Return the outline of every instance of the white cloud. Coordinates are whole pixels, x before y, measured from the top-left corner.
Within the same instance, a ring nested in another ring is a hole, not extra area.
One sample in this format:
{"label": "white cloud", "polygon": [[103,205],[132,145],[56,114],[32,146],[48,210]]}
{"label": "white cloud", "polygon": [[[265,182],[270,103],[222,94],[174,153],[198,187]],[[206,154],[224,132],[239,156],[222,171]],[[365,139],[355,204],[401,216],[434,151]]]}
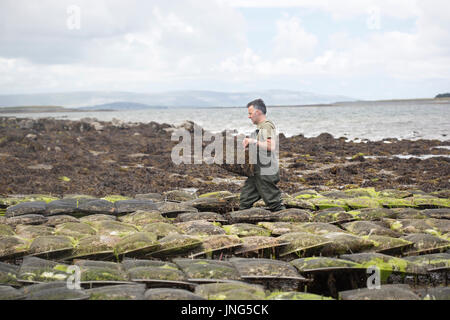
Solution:
{"label": "white cloud", "polygon": [[[239,0],[202,1],[198,0],[147,1],[99,0],[53,0],[27,1],[25,6],[18,0],[1,0],[0,8],[0,93],[75,90],[114,90],[147,91],[157,83],[169,89],[176,83],[183,87],[193,83],[220,83],[225,80],[241,90],[241,83],[254,85],[260,81],[270,81],[274,76],[279,79],[293,77],[307,81],[314,77],[327,81],[339,78],[351,90],[352,79],[359,77],[384,77],[426,83],[430,79],[450,80],[450,49],[450,3],[442,0],[427,1],[413,0],[349,0],[345,1],[323,0]],[[416,21],[415,30],[408,32],[377,30],[368,30],[364,36],[356,36],[343,32],[330,33],[327,38],[319,37],[299,17],[288,15],[275,22],[275,36],[265,40],[271,44],[272,52],[261,53],[250,45],[252,39],[246,39],[247,26],[239,7],[303,7],[329,13],[342,24],[356,17],[368,17],[371,8],[378,7],[382,18],[409,19]],[[81,30],[67,29],[67,6],[77,4],[81,9]]]}
{"label": "white cloud", "polygon": [[274,52],[277,57],[294,58],[302,60],[310,58],[313,54],[319,40],[313,35],[304,30],[298,17],[288,17],[288,16],[281,19],[276,22],[277,29],[277,33],[274,39]]}

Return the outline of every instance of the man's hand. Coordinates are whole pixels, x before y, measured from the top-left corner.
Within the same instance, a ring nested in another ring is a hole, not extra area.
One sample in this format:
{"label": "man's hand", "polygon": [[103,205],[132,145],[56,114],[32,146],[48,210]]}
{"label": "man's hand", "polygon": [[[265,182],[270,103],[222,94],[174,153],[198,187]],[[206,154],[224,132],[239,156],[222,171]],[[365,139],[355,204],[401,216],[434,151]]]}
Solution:
{"label": "man's hand", "polygon": [[256,144],[257,142],[257,140],[250,138],[245,138],[242,143],[242,144],[245,150],[247,148],[249,144]]}

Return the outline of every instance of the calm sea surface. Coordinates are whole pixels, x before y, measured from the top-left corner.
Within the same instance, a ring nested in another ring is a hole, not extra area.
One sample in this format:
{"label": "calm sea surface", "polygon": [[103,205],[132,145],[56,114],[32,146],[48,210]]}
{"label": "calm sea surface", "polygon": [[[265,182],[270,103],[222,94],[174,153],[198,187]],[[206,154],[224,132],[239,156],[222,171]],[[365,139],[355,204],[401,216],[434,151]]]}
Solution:
{"label": "calm sea surface", "polygon": [[[407,139],[413,140],[426,139],[450,140],[450,101],[436,103],[431,100],[423,101],[384,102],[363,102],[343,104],[334,106],[275,107],[268,110],[268,118],[275,122],[278,130],[288,136],[302,134],[306,137],[314,137],[326,131],[336,137],[345,137],[350,140],[363,139],[374,141],[390,138]],[[214,132],[236,129],[240,133],[249,133],[255,128],[247,117],[247,108],[174,108],[166,109],[101,112],[4,114],[0,116],[15,116],[21,118],[35,118],[52,117],[58,119],[78,120],[87,117],[96,118],[101,121],[109,121],[115,118],[130,122],[140,122],[147,123],[153,121],[160,123],[180,124],[186,120],[191,120],[208,130]]]}

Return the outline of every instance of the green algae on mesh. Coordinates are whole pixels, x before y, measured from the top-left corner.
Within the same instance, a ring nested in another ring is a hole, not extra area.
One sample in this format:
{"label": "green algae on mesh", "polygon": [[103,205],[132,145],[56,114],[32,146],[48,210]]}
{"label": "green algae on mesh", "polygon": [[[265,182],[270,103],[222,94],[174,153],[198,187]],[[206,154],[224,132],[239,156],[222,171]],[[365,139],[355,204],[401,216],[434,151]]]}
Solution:
{"label": "green algae on mesh", "polygon": [[42,236],[33,240],[29,248],[30,253],[34,254],[50,252],[55,251],[73,249],[74,247],[74,241],[70,237],[64,236]]}
{"label": "green algae on mesh", "polygon": [[295,232],[305,232],[305,229],[302,228],[302,223],[277,222],[259,222],[258,225],[259,226],[263,227],[270,231],[273,236],[281,235],[286,233]]}
{"label": "green algae on mesh", "polygon": [[117,243],[114,249],[116,254],[120,255],[138,251],[143,255],[150,252],[158,249],[159,245],[156,234],[144,232],[139,232],[124,237]]}
{"label": "green algae on mesh", "polygon": [[344,211],[334,212],[321,212],[319,211],[313,216],[312,221],[317,222],[331,223],[335,222],[348,221],[355,220],[354,216]]}
{"label": "green algae on mesh", "polygon": [[307,222],[311,221],[312,217],[312,215],[310,211],[301,209],[293,208],[288,208],[290,209],[282,210],[276,213],[277,219],[277,221],[284,222]]}
{"label": "green algae on mesh", "polygon": [[54,229],[51,227],[40,225],[18,225],[16,228],[16,234],[21,237],[27,239],[33,239],[40,236],[49,236],[54,234]]}
{"label": "green algae on mesh", "polygon": [[0,286],[10,285],[11,286],[20,286],[19,282],[17,280],[17,275],[19,268],[17,266],[5,263],[0,262]]}
{"label": "green algae on mesh", "polygon": [[56,227],[55,232],[58,235],[63,235],[72,237],[76,239],[80,239],[84,237],[95,235],[98,232],[88,224],[80,222],[68,222],[61,224]]}
{"label": "green algae on mesh", "polygon": [[251,252],[255,252],[259,250],[273,248],[285,245],[289,242],[285,241],[281,241],[278,236],[278,238],[267,236],[251,236],[247,237],[242,237],[242,246],[235,251],[236,254],[241,254]]}
{"label": "green algae on mesh", "polygon": [[61,224],[69,222],[80,222],[80,220],[70,215],[57,215],[55,216],[51,216],[47,218],[47,222],[45,222],[45,225],[48,226],[55,227]]}
{"label": "green algae on mesh", "polygon": [[236,235],[240,237],[255,236],[269,236],[271,235],[270,231],[261,227],[251,224],[243,223],[239,223],[237,224],[229,225],[225,225],[222,227],[228,235]]}
{"label": "green algae on mesh", "polygon": [[425,196],[427,197],[421,196],[423,197],[416,195],[412,197],[412,201],[414,205],[420,208],[450,208],[450,199],[439,198],[430,196]]}
{"label": "green algae on mesh", "polygon": [[197,220],[205,220],[207,221],[216,223],[217,222],[227,222],[227,218],[226,220],[221,214],[214,212],[200,212],[192,213],[194,212],[189,212],[187,213],[183,213],[179,215],[175,218],[175,222],[185,222]]}
{"label": "green algae on mesh", "polygon": [[104,286],[87,290],[86,289],[86,293],[90,296],[89,300],[144,300],[144,294],[147,287],[143,284],[117,284],[119,285],[108,286]]}
{"label": "green algae on mesh", "polygon": [[337,207],[339,207],[345,210],[346,211],[350,210],[346,202],[346,199],[337,199],[325,197],[320,197],[322,198],[316,198],[309,200],[314,206],[320,210],[325,209]]}
{"label": "green algae on mesh", "polygon": [[37,258],[31,257],[26,257],[20,268],[18,272],[18,279],[27,281],[40,282],[44,282],[63,281],[69,276],[67,272],[68,265],[64,264]]}
{"label": "green algae on mesh", "polygon": [[5,236],[7,237],[0,238],[0,257],[5,257],[9,256],[20,255],[19,256],[27,252],[31,241],[26,239],[21,238],[17,236]]}
{"label": "green algae on mesh", "polygon": [[376,223],[368,221],[355,221],[343,224],[344,229],[354,234],[360,235],[362,236],[371,234],[372,235],[382,235],[396,237],[402,235],[398,232],[382,226]]}
{"label": "green algae on mesh", "polygon": [[95,236],[90,236],[80,239],[77,244],[74,251],[74,257],[80,256],[91,255],[107,252],[112,253],[114,244],[118,241],[119,238],[115,237],[100,236],[94,235]]}
{"label": "green algae on mesh", "polygon": [[139,226],[144,226],[151,223],[158,222],[163,222],[168,220],[162,216],[160,212],[156,210],[152,211],[149,211],[139,210],[137,211],[118,218],[122,222]]}
{"label": "green algae on mesh", "polygon": [[421,210],[413,208],[392,208],[394,209],[390,209],[393,213],[394,214],[390,217],[386,217],[388,218],[399,219],[422,219],[429,218],[429,216],[426,212],[426,210]]}
{"label": "green algae on mesh", "polygon": [[169,223],[160,222],[156,222],[144,226],[141,231],[144,232],[148,232],[153,233],[157,235],[158,239],[162,238],[172,233],[182,234],[183,232],[180,230],[175,226]]}
{"label": "green algae on mesh", "polygon": [[212,197],[221,198],[233,196],[233,193],[232,193],[228,191],[215,191],[217,192],[212,192],[199,195],[198,198],[205,198]]}
{"label": "green algae on mesh", "polygon": [[385,190],[381,190],[378,194],[379,197],[388,198],[397,198],[401,199],[402,198],[406,198],[412,196],[412,193],[408,192],[410,191],[405,191],[394,189],[383,189]]}
{"label": "green algae on mesh", "polygon": [[239,210],[228,213],[231,218],[232,222],[237,223],[241,223],[250,222],[252,223],[258,221],[275,221],[278,217],[278,213],[273,213],[270,211],[263,208],[249,208],[251,209]]}
{"label": "green algae on mesh", "polygon": [[349,208],[355,210],[355,209],[372,208],[381,208],[382,206],[377,199],[376,199],[369,197],[359,197],[357,198],[353,198],[345,199],[345,202]]}
{"label": "green algae on mesh", "polygon": [[332,232],[341,232],[345,233],[345,231],[334,225],[327,223],[316,222],[312,222],[310,223],[306,223],[302,225],[302,228],[308,232],[313,233],[319,235],[323,235]]}
{"label": "green algae on mesh", "polygon": [[82,269],[81,274],[81,281],[85,282],[98,281],[127,281],[126,277],[119,271],[118,270],[106,269],[94,267],[90,267]]}
{"label": "green algae on mesh", "polygon": [[434,236],[430,234],[422,233],[415,234],[410,234],[401,238],[414,243],[414,246],[406,253],[411,254],[415,254],[428,251],[430,250],[435,251],[444,251],[450,248],[450,241],[444,239],[439,237]]}
{"label": "green algae on mesh", "polygon": [[185,281],[186,279],[184,273],[176,268],[166,265],[158,267],[159,266],[149,266],[137,267],[129,269],[128,272],[130,279],[135,281],[138,280],[142,281],[149,280],[177,281]]}
{"label": "green algae on mesh", "polygon": [[291,264],[283,261],[271,259],[263,259],[231,258],[229,261],[233,264],[243,278],[249,278],[247,277],[255,278],[259,277],[264,278],[264,277],[277,278],[285,278],[304,279]]}
{"label": "green algae on mesh", "polygon": [[92,222],[92,226],[97,230],[97,234],[104,235],[109,235],[123,237],[138,232],[138,229],[134,226],[133,225],[120,222],[116,221],[109,221],[103,220],[105,221],[98,221]]}
{"label": "green algae on mesh", "polygon": [[232,263],[226,261],[222,261],[205,259],[175,259],[174,261],[182,270],[186,274],[189,279],[210,279],[233,280],[240,280],[239,272],[235,268]]}
{"label": "green algae on mesh", "polygon": [[291,261],[290,263],[294,266],[301,272],[307,272],[310,270],[324,269],[337,268],[354,268],[359,269],[363,267],[359,264],[351,261],[340,259],[328,257],[310,257],[308,258],[302,258]]}
{"label": "green algae on mesh", "polygon": [[364,288],[349,290],[339,292],[339,299],[342,300],[420,300],[419,296],[414,293],[409,287],[408,285],[389,284],[385,284],[380,287],[376,289]]}
{"label": "green algae on mesh", "polygon": [[440,236],[444,233],[450,231],[450,222],[446,220],[442,219],[426,218],[428,219],[400,219],[396,220],[390,219],[384,219],[390,225],[391,229],[399,231],[405,233],[428,233],[436,236]]}
{"label": "green algae on mesh", "polygon": [[380,235],[370,235],[368,236],[364,236],[362,237],[366,239],[373,242],[376,251],[382,251],[397,248],[405,248],[405,249],[412,246],[414,244],[411,242],[403,239],[386,236]]}
{"label": "green algae on mesh", "polygon": [[206,299],[213,300],[263,300],[266,296],[264,291],[262,287],[241,282],[236,281],[231,283],[220,283],[206,284],[200,285],[195,288],[195,294],[196,294]]}
{"label": "green algae on mesh", "polygon": [[128,281],[126,273],[122,272],[119,264],[111,262],[94,261],[82,260],[76,260],[75,265],[79,266],[81,270],[81,282],[102,281]]}
{"label": "green algae on mesh", "polygon": [[221,235],[225,234],[225,231],[219,226],[208,221],[204,220],[196,220],[192,221],[182,222],[176,224],[177,228],[181,230],[184,233],[190,235],[198,236]]}
{"label": "green algae on mesh", "polygon": [[308,190],[304,190],[296,193],[291,196],[295,199],[309,199],[321,197],[324,197],[317,192],[317,191],[310,189]]}
{"label": "green algae on mesh", "polygon": [[14,230],[11,227],[11,226],[4,224],[0,224],[0,238],[2,238],[8,236],[14,236],[15,234]]}
{"label": "green algae on mesh", "polygon": [[265,300],[334,300],[333,298],[319,295],[310,293],[301,292],[297,292],[293,291],[295,292],[273,292],[265,298],[267,299]]}
{"label": "green algae on mesh", "polygon": [[59,200],[59,198],[49,195],[37,194],[31,195],[19,195],[7,197],[0,197],[0,206],[7,206],[7,207],[15,205],[24,202],[44,201],[44,202],[48,203],[52,201]]}
{"label": "green algae on mesh", "polygon": [[136,259],[126,258],[122,261],[121,266],[127,271],[133,268],[142,267],[155,267],[169,269],[175,270],[179,270],[175,264],[170,262],[158,260]]}
{"label": "green algae on mesh", "polygon": [[323,235],[331,242],[323,246],[321,254],[325,256],[333,256],[342,254],[347,253],[355,253],[364,251],[373,247],[375,245],[370,241],[358,236],[339,232],[334,232]]}
{"label": "green algae on mesh", "polygon": [[305,209],[313,211],[317,209],[317,208],[312,202],[312,200],[317,199],[315,198],[312,199],[307,199],[309,200],[301,199],[287,199],[283,200],[283,205],[284,203],[287,208],[294,208]]}
{"label": "green algae on mesh", "polygon": [[386,255],[378,253],[358,253],[360,254],[343,255],[339,258],[348,260],[353,261],[360,264],[364,268],[368,268],[374,266],[378,267],[380,270],[380,274],[382,283],[386,283],[389,277],[393,272],[405,274],[406,273],[414,274],[418,273],[422,273],[425,271],[421,267],[404,259],[399,258]]}
{"label": "green algae on mesh", "polygon": [[114,203],[118,201],[125,200],[129,200],[133,198],[125,196],[119,195],[109,195],[102,198],[100,199],[106,200],[110,202]]}
{"label": "green algae on mesh", "polygon": [[80,222],[88,224],[92,226],[97,222],[102,221],[116,221],[116,217],[112,215],[108,214],[93,214],[91,215],[85,216],[80,218],[79,221]]}
{"label": "green algae on mesh", "polygon": [[428,268],[426,269],[445,268],[450,268],[450,254],[448,253],[434,253],[436,254],[431,254],[416,256],[405,257],[404,259],[412,262],[416,264]]}
{"label": "green algae on mesh", "polygon": [[178,234],[170,234],[165,237],[159,240],[160,246],[159,250],[150,254],[160,255],[162,254],[166,255],[175,254],[180,254],[184,253],[201,245],[201,241],[199,238],[191,236]]}
{"label": "green algae on mesh", "polygon": [[417,206],[411,198],[406,198],[402,199],[383,197],[376,198],[382,206],[386,208],[416,208]]}
{"label": "green algae on mesh", "polygon": [[322,236],[304,232],[294,232],[292,233],[288,233],[281,236],[277,238],[280,242],[289,243],[284,247],[283,247],[281,251],[280,256],[284,256],[289,254],[314,248],[319,248],[324,246],[330,242],[329,240]]}
{"label": "green algae on mesh", "polygon": [[370,187],[366,188],[356,188],[344,190],[343,192],[348,195],[356,198],[357,197],[365,197],[376,198],[379,196],[379,192],[378,192],[374,189],[376,188]]}
{"label": "green algae on mesh", "polygon": [[202,245],[193,253],[196,255],[211,253],[215,251],[224,249],[229,248],[237,247],[242,245],[242,239],[235,235],[213,235],[202,238]]}

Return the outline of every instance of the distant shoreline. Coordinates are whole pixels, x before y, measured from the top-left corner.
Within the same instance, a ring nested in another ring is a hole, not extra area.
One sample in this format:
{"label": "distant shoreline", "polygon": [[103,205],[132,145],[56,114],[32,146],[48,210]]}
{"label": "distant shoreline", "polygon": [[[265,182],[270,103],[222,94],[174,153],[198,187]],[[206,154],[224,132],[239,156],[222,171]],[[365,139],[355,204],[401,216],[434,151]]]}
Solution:
{"label": "distant shoreline", "polygon": [[[342,101],[333,103],[294,105],[268,105],[269,108],[285,108],[318,107],[349,107],[357,105],[365,104],[369,105],[379,103],[399,103],[422,102],[432,102],[438,104],[450,104],[450,98],[424,98],[422,99],[404,99],[382,100],[377,100],[369,101],[364,100],[352,101]],[[61,106],[19,106],[15,107],[0,107],[0,114],[7,114],[38,113],[56,113],[99,112],[114,112],[136,110],[147,110],[145,109],[97,109],[97,110],[81,108],[68,108]],[[234,109],[241,108],[244,106],[214,106],[206,107],[184,106],[185,107],[177,106],[165,107],[163,108],[178,109]],[[162,108],[160,107],[155,107],[149,106],[148,109]]]}
{"label": "distant shoreline", "polygon": [[55,113],[78,112],[105,112],[116,111],[111,109],[93,110],[87,110],[72,108],[59,107],[47,106],[25,106],[21,107],[0,107],[0,114],[23,113]]}

